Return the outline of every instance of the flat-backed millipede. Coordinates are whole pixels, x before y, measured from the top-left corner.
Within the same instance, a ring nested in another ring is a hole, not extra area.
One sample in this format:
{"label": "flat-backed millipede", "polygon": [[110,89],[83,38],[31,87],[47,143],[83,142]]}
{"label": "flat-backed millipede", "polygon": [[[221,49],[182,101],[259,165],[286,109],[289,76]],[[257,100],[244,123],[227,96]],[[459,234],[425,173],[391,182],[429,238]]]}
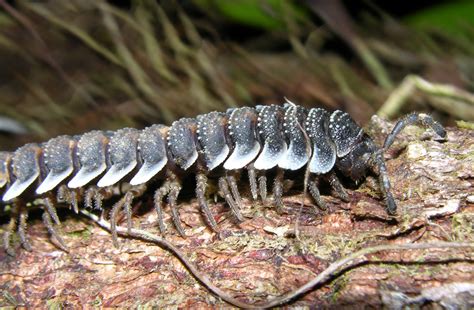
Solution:
{"label": "flat-backed millipede", "polygon": [[0,152],[0,185],[4,207],[9,209],[11,220],[3,239],[6,251],[12,255],[11,236],[16,229],[24,248],[31,249],[25,232],[28,210],[33,205],[41,206],[45,225],[60,247],[67,248],[54,227],[60,224],[55,207],[57,203],[70,205],[77,213],[81,202],[88,208],[104,209],[103,200],[114,196],[121,195],[111,208],[109,215],[114,244],[117,244],[116,224],[118,212],[125,212],[128,228],[132,227],[131,208],[134,197],[139,197],[150,184],[155,185],[154,206],[158,215],[158,224],[161,231],[165,230],[162,213],[162,201],[167,196],[173,222],[179,233],[186,236],[179,218],[178,199],[185,178],[195,177],[196,197],[207,222],[212,229],[219,230],[208,204],[206,192],[209,181],[216,182],[220,193],[238,221],[244,220],[240,211],[242,203],[239,188],[241,172],[246,171],[252,199],[267,199],[267,172],[272,169],[273,181],[273,204],[278,208],[282,208],[283,184],[286,170],[300,179],[318,207],[326,208],[318,190],[318,180],[326,179],[340,200],[349,199],[337,175],[342,175],[356,181],[363,179],[368,172],[378,176],[380,189],[389,214],[395,214],[397,207],[390,191],[390,184],[383,156],[401,130],[408,125],[418,123],[431,128],[441,137],[447,135],[443,127],[426,114],[411,114],[399,120],[381,148],[359,127],[347,113],[340,111],[329,112],[320,108],[307,109],[287,101],[283,106],[276,105],[236,108],[223,112],[212,112],[192,118],[183,118],[173,122],[171,126],[156,125],[140,130],[129,128],[114,131],[92,131],[79,136],[59,136],[41,144],[27,144],[12,152]]}

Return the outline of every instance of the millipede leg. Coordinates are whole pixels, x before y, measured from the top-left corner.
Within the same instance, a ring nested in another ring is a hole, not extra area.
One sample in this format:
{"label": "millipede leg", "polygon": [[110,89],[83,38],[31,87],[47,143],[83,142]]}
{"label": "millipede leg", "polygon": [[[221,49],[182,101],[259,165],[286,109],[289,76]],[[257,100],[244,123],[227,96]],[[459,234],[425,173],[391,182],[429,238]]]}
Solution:
{"label": "millipede leg", "polygon": [[60,235],[61,234],[58,234],[53,225],[53,223],[50,215],[48,211],[44,211],[42,216],[44,225],[45,225],[49,233],[53,238],[56,242],[55,244],[61,249],[66,252],[68,252],[67,247],[64,241]]}
{"label": "millipede leg", "polygon": [[117,248],[119,247],[117,229],[116,230],[117,224],[117,216],[118,212],[122,207],[124,204],[124,197],[123,197],[113,205],[111,210],[110,213],[110,227],[112,238],[113,245]]}
{"label": "millipede leg", "polygon": [[308,189],[316,204],[321,210],[327,210],[327,207],[325,203],[321,198],[320,193],[318,187],[319,183],[317,180],[313,179],[309,181],[308,185]]}
{"label": "millipede leg", "polygon": [[239,206],[237,204],[232,196],[232,195],[229,189],[229,185],[227,179],[224,177],[220,177],[218,181],[219,189],[222,193],[226,202],[230,207],[233,213],[239,221],[243,221],[244,220],[240,212]]}
{"label": "millipede leg", "polygon": [[74,189],[70,189],[65,185],[61,185],[58,189],[57,191],[56,200],[58,203],[65,203],[72,207],[73,211],[77,214],[79,213],[78,199],[76,190]]}
{"label": "millipede leg", "polygon": [[11,237],[16,226],[16,222],[14,218],[15,217],[11,217],[8,225],[3,235],[3,245],[5,250],[7,254],[11,256],[15,256],[15,252],[13,248],[11,246]]}
{"label": "millipede leg", "polygon": [[334,172],[330,172],[327,176],[327,178],[333,190],[333,194],[338,198],[344,201],[344,202],[348,202],[350,201],[349,196],[344,188]]}
{"label": "millipede leg", "polygon": [[157,213],[157,219],[160,231],[163,233],[166,231],[166,226],[164,225],[162,207],[161,208],[163,198],[169,193],[170,189],[170,183],[166,180],[163,185],[158,189],[155,191],[154,198],[154,206]]}
{"label": "millipede leg", "polygon": [[381,192],[386,204],[387,213],[391,215],[396,215],[397,207],[394,199],[390,191],[391,187],[386,166],[385,167],[385,162],[381,151],[379,151],[374,154],[372,166],[374,173],[378,175],[379,185]]}
{"label": "millipede leg", "polygon": [[70,193],[70,204],[72,207],[73,211],[77,214],[79,213],[79,209],[77,193],[75,190],[71,190]]}
{"label": "millipede leg", "polygon": [[127,229],[129,234],[132,228],[132,203],[134,196],[132,192],[127,192],[124,197],[124,208],[123,206],[126,215],[127,221]]}
{"label": "millipede leg", "polygon": [[249,165],[248,170],[248,175],[250,187],[252,198],[253,200],[257,200],[258,198],[258,189],[257,182],[256,171],[253,165]]}
{"label": "millipede leg", "polygon": [[47,212],[48,212],[50,216],[53,220],[56,225],[60,225],[60,221],[55,207],[51,198],[49,197],[45,197],[43,200],[43,202]]}
{"label": "millipede leg", "polygon": [[242,201],[235,176],[231,175],[229,175],[228,177],[227,175],[227,180],[230,187],[230,189],[234,198],[234,200],[239,208],[240,210],[242,207]]}
{"label": "millipede leg", "polygon": [[102,202],[104,198],[104,197],[101,192],[97,189],[94,192],[93,198],[94,200],[94,208],[98,210],[101,210],[102,208]]}
{"label": "millipede leg", "polygon": [[89,209],[93,209],[93,198],[95,195],[96,191],[95,187],[89,187],[86,191],[84,195],[84,204],[85,208]]}
{"label": "millipede leg", "polygon": [[283,184],[284,172],[282,169],[278,169],[274,180],[273,191],[273,196],[274,204],[279,212],[282,210],[283,206],[283,199],[282,201],[283,193]]}
{"label": "millipede leg", "polygon": [[185,233],[180,221],[179,214],[177,208],[177,198],[181,190],[181,185],[178,181],[173,181],[170,185],[170,192],[168,196],[168,204],[169,204],[173,222],[174,222],[176,228],[181,236],[185,237]]}
{"label": "millipede leg", "polygon": [[58,187],[56,197],[56,201],[59,203],[69,203],[70,197],[70,195],[68,187],[66,185],[62,185]]}
{"label": "millipede leg", "polygon": [[207,203],[205,195],[207,184],[207,178],[204,174],[200,173],[199,172],[196,176],[196,194],[200,207],[203,211],[209,224],[214,231],[217,231],[217,224],[211,211]]}
{"label": "millipede leg", "polygon": [[267,180],[266,175],[262,175],[258,177],[259,185],[260,195],[263,203],[265,203],[267,196]]}
{"label": "millipede leg", "polygon": [[18,234],[22,245],[24,249],[28,250],[26,251],[31,251],[32,247],[28,240],[26,233],[27,223],[28,213],[26,209],[22,208],[19,215],[19,221],[17,229],[18,229]]}

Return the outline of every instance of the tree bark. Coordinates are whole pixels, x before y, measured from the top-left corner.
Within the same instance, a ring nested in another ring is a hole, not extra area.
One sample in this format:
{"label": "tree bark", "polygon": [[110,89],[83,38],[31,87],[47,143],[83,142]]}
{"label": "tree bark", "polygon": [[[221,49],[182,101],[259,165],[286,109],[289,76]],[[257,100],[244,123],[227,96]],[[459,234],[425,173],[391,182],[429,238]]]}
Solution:
{"label": "tree bark", "polygon": [[[301,192],[291,190],[284,198],[285,207],[279,212],[269,203],[254,202],[244,195],[243,222],[237,224],[227,206],[220,202],[211,206],[220,230],[215,234],[205,223],[196,201],[192,198],[181,203],[179,212],[188,237],[181,238],[166,215],[167,232],[164,236],[216,286],[240,301],[250,304],[263,303],[296,289],[313,279],[335,261],[359,250],[377,246],[447,242],[474,245],[474,131],[449,127],[447,141],[436,140],[433,132],[410,126],[402,133],[386,156],[393,194],[398,204],[398,217],[387,217],[375,180],[370,177],[358,187],[348,190],[351,202],[345,203],[327,194],[323,198],[329,207],[327,211],[316,210],[308,197],[300,213]],[[61,230],[70,253],[60,250],[51,243],[47,231],[32,211],[27,234],[34,248],[31,252],[18,248],[14,258],[0,252],[0,305],[37,307],[54,306],[81,307],[102,306],[117,306],[128,307],[141,305],[168,307],[230,306],[200,283],[171,252],[152,243],[133,238],[119,238],[120,248],[113,248],[109,233],[86,218],[63,210]],[[338,307],[347,306],[400,307],[404,305],[474,305],[474,248],[465,247],[378,251],[337,272],[307,293],[296,297],[286,304],[293,306]],[[133,222],[134,227],[159,235],[155,214],[151,205],[151,196],[137,199]],[[393,124],[374,118],[367,129],[380,145]],[[126,226],[125,216],[119,225]]]}

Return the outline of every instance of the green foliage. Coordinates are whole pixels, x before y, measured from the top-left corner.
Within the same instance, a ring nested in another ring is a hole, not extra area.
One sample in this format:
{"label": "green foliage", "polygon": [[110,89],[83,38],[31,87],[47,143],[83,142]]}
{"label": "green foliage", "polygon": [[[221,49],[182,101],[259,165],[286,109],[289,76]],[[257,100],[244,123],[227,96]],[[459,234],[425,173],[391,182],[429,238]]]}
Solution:
{"label": "green foliage", "polygon": [[286,24],[285,19],[286,14],[293,14],[301,18],[307,17],[307,12],[295,4],[287,0],[200,0],[194,0],[194,3],[204,11],[215,11],[221,16],[235,23],[269,30],[285,28]]}
{"label": "green foliage", "polygon": [[407,17],[406,21],[409,25],[421,30],[437,29],[455,36],[463,36],[470,27],[474,26],[474,1],[470,0],[459,0],[457,1],[451,1],[441,4],[432,6]]}

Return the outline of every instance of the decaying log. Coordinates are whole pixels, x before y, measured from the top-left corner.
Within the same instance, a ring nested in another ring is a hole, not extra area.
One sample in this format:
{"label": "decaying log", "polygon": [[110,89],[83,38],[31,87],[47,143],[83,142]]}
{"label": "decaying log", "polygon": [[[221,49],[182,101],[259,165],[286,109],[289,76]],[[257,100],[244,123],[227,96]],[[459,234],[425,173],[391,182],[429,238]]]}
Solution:
{"label": "decaying log", "polygon": [[[196,201],[191,199],[181,204],[180,213],[188,238],[181,238],[167,218],[168,230],[164,237],[172,245],[219,289],[243,303],[262,304],[296,289],[314,279],[334,262],[357,251],[385,245],[460,244],[464,247],[383,250],[361,255],[304,294],[300,294],[285,304],[293,306],[337,307],[342,306],[390,306],[396,308],[405,305],[474,305],[474,130],[449,128],[447,141],[436,140],[433,133],[417,127],[408,127],[386,155],[394,196],[397,200],[399,209],[397,218],[388,217],[380,200],[376,183],[370,176],[360,187],[349,190],[351,202],[345,203],[330,196],[324,196],[328,211],[316,211],[308,197],[300,213],[301,192],[294,191],[285,196],[285,206],[280,214],[271,205],[244,199],[244,222],[236,223],[226,206],[219,202],[212,207],[220,230],[214,234],[204,222]],[[31,214],[28,235],[33,247],[31,252],[18,248],[16,258],[0,252],[0,306],[24,305],[31,307],[57,306],[78,307],[105,306],[230,306],[211,292],[189,272],[174,254],[154,243],[132,238],[120,238],[120,250],[113,247],[109,233],[85,217],[68,212],[62,212],[62,232],[70,253],[59,250],[50,242],[46,228]],[[155,213],[146,198],[135,209],[134,226],[159,237]],[[391,125],[375,117],[368,129],[380,140],[387,135]]]}

